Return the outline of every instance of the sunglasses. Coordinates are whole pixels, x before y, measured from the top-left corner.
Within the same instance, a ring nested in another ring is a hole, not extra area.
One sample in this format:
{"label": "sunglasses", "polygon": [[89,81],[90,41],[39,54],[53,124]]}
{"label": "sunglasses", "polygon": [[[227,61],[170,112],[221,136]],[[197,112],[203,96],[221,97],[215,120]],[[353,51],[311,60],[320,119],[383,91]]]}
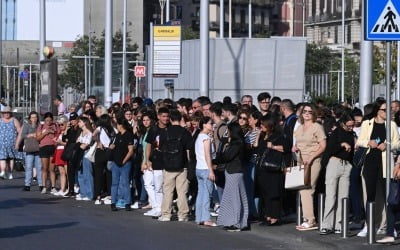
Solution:
{"label": "sunglasses", "polygon": [[303,110],[302,113],[305,114],[313,114],[313,111],[311,110]]}
{"label": "sunglasses", "polygon": [[243,116],[241,116],[240,115],[239,120],[248,120],[248,118]]}
{"label": "sunglasses", "polygon": [[57,125],[61,126],[65,126],[65,124],[64,123],[60,123]]}
{"label": "sunglasses", "polygon": [[386,112],[387,109],[378,109],[381,111]]}

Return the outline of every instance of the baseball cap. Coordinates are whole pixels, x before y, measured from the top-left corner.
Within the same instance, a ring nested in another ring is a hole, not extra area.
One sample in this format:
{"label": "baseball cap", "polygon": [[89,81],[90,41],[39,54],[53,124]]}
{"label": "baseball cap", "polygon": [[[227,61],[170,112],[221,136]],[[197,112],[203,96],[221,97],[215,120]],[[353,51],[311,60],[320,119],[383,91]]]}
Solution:
{"label": "baseball cap", "polygon": [[78,118],[78,114],[75,112],[71,112],[73,113],[70,113],[69,117],[69,121],[74,120],[76,120]]}

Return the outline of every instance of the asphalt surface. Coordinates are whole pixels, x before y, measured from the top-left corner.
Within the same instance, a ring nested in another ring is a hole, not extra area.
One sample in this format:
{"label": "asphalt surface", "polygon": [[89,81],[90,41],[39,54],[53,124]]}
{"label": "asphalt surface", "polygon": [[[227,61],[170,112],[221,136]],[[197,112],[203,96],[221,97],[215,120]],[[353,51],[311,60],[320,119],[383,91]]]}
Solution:
{"label": "asphalt surface", "polygon": [[[128,212],[122,209],[113,213],[108,205],[96,205],[91,201],[76,201],[70,198],[60,198],[47,194],[40,194],[37,186],[33,186],[30,192],[22,192],[23,182],[23,172],[14,173],[14,180],[0,180],[0,250],[49,249],[61,250],[66,249],[131,249],[200,249],[204,250],[217,249],[340,249],[399,249],[399,245],[390,246],[374,245],[367,245],[367,239],[354,236],[344,240],[338,235],[320,236],[317,231],[299,232],[295,229],[294,223],[288,223],[280,226],[270,227],[261,227],[256,223],[251,225],[251,230],[240,232],[227,232],[220,228],[208,228],[196,225],[193,221],[185,222],[162,222],[143,216],[144,210],[135,210]],[[357,230],[351,233],[356,234]]]}

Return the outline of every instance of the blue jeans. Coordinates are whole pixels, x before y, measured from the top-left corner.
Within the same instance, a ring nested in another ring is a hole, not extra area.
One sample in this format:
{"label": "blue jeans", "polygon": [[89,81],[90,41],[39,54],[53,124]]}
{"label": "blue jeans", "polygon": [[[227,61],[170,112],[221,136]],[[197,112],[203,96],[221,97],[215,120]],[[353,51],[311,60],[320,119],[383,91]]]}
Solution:
{"label": "blue jeans", "polygon": [[208,178],[209,170],[197,169],[196,168],[196,173],[198,184],[198,192],[196,202],[195,219],[196,223],[204,222],[206,221],[210,221],[210,198],[212,194],[213,188],[213,184]]}
{"label": "blue jeans", "polygon": [[82,170],[78,170],[78,181],[80,189],[80,193],[81,197],[86,197],[92,199],[93,199],[94,193],[94,188],[93,169],[92,162],[90,162],[87,158],[83,157],[82,164]]}
{"label": "blue jeans", "polygon": [[255,162],[248,161],[245,163],[244,176],[244,182],[246,190],[246,194],[248,198],[249,208],[249,215],[256,217],[258,217],[258,205],[257,207],[258,202],[258,198],[254,198],[254,193],[255,185],[254,181],[255,173]]}
{"label": "blue jeans", "polygon": [[112,164],[112,177],[111,196],[111,200],[114,205],[117,202],[118,198],[122,198],[125,202],[125,204],[131,204],[131,200],[130,185],[129,186],[130,178],[130,171],[132,166],[130,161],[129,161],[122,166],[123,167],[119,167],[114,161]]}
{"label": "blue jeans", "polygon": [[351,169],[350,178],[350,188],[349,193],[351,205],[352,209],[353,219],[357,220],[361,220],[363,217],[363,211],[364,211],[363,207],[361,185],[361,168],[354,167]]}
{"label": "blue jeans", "polygon": [[37,176],[38,184],[39,186],[43,186],[42,179],[42,171],[41,160],[38,153],[37,152],[35,153],[26,153],[25,156],[25,186],[30,186],[32,181],[33,167],[35,167],[37,172]]}

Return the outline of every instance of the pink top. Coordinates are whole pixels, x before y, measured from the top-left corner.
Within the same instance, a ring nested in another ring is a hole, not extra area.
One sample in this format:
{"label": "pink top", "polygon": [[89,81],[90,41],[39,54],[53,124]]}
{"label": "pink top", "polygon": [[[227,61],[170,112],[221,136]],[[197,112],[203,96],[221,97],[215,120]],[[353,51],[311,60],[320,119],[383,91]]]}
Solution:
{"label": "pink top", "polygon": [[55,144],[54,138],[55,138],[58,133],[58,128],[56,124],[54,123],[50,125],[43,124],[38,127],[37,132],[39,132],[43,133],[49,129],[51,129],[55,132],[53,133],[51,133],[44,136],[42,140],[40,140],[39,145],[39,147],[50,146],[54,146]]}

